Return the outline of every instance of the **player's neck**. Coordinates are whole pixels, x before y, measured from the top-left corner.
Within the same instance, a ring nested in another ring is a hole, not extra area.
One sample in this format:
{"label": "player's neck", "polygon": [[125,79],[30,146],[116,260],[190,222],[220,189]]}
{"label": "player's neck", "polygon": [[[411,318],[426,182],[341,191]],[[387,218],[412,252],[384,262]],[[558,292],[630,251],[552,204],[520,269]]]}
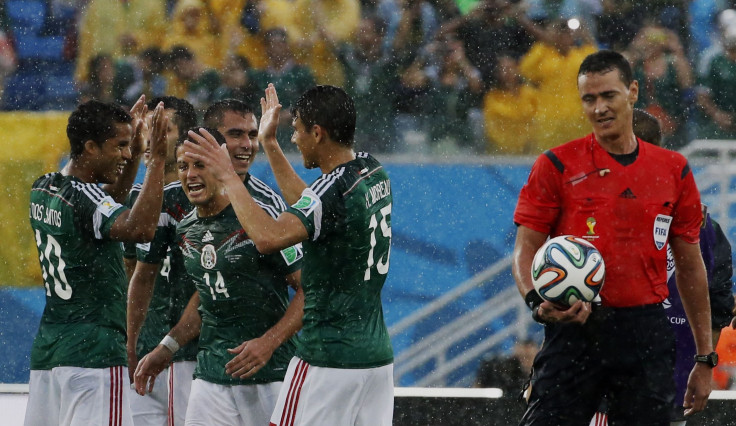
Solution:
{"label": "player's neck", "polygon": [[223,194],[219,194],[211,199],[208,203],[197,205],[197,216],[200,218],[205,218],[214,216],[222,212],[230,203],[229,199]]}
{"label": "player's neck", "polygon": [[88,161],[81,158],[76,159],[70,159],[69,161],[61,171],[61,174],[67,176],[73,176],[86,183],[98,183],[95,177],[95,173],[89,165]]}
{"label": "player's neck", "polygon": [[326,174],[331,172],[340,165],[346,163],[355,159],[355,153],[352,148],[332,143],[330,149],[324,151],[320,159],[319,167],[323,174]]}

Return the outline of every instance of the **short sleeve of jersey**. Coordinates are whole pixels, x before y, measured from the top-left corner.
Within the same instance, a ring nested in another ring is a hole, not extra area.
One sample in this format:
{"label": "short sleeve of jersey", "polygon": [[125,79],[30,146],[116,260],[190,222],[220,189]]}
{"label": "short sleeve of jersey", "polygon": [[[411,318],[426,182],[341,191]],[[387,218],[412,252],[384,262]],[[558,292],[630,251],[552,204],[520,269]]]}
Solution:
{"label": "short sleeve of jersey", "polygon": [[673,221],[670,231],[672,237],[679,237],[689,243],[694,244],[699,242],[701,224],[703,219],[699,192],[696,185],[693,174],[689,167],[686,163],[683,170],[683,178],[681,184],[680,196],[674,207],[673,216]]}
{"label": "short sleeve of jersey", "polygon": [[321,186],[321,180],[318,179],[310,188],[306,188],[302,193],[301,198],[293,205],[288,208],[287,212],[294,214],[301,220],[307,230],[310,240],[316,241],[323,237],[332,233],[343,221],[345,207],[342,201],[342,197],[338,189],[338,185],[332,185],[319,195],[312,189],[316,186]]}
{"label": "short sleeve of jersey", "polygon": [[136,244],[136,256],[138,261],[146,263],[154,264],[162,262],[167,256],[169,246],[173,243],[175,228],[168,223],[166,213],[161,213],[154,237],[152,241],[147,243],[142,243]]}
{"label": "short sleeve of jersey", "polygon": [[296,245],[266,256],[266,260],[272,267],[274,271],[281,275],[288,275],[296,271],[301,269],[302,265],[303,250],[301,244]]}
{"label": "short sleeve of jersey", "polygon": [[530,173],[527,183],[522,187],[514,214],[514,222],[518,225],[522,225],[539,232],[549,234],[561,211],[560,184],[562,174],[555,166],[547,155],[553,155],[550,151],[537,158]]}
{"label": "short sleeve of jersey", "polygon": [[75,219],[83,230],[90,233],[96,240],[105,240],[109,238],[109,233],[112,226],[119,215],[129,209],[117,202],[100,188],[93,184],[78,182],[74,182],[73,186],[77,192],[74,205],[75,213]]}

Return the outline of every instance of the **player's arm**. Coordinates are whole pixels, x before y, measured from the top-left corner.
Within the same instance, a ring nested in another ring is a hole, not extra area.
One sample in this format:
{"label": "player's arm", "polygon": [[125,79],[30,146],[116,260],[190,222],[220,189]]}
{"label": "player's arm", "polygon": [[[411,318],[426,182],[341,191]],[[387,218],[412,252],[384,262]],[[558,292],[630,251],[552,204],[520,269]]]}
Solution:
{"label": "player's arm", "polygon": [[558,322],[573,322],[584,323],[590,314],[590,303],[578,301],[567,309],[562,309],[548,301],[543,301],[534,289],[531,279],[531,267],[534,256],[539,248],[543,245],[547,238],[547,234],[534,230],[523,225],[518,225],[516,239],[512,259],[512,272],[519,291],[527,304],[532,304],[532,308],[537,310],[534,318],[543,323]]}
{"label": "player's arm", "polygon": [[219,147],[213,136],[204,129],[199,129],[203,136],[190,131],[189,140],[185,142],[187,149],[185,155],[196,161],[201,161],[214,177],[224,185],[226,192],[240,223],[248,236],[254,243],[259,252],[267,254],[292,246],[307,239],[309,234],[303,223],[294,215],[287,212],[282,214],[276,220],[267,214],[253,199],[239,177],[235,172],[225,146]]}
{"label": "player's arm", "polygon": [[295,288],[296,292],[289,305],[283,317],[272,327],[264,333],[261,337],[244,342],[236,348],[228,349],[229,354],[238,354],[226,364],[226,373],[241,379],[250,377],[257,373],[270,359],[274,351],[282,344],[295,335],[302,326],[302,322],[304,302],[304,294],[300,284],[301,276],[301,271],[296,271],[286,277],[287,284]]}
{"label": "player's arm", "polygon": [[136,258],[132,257],[125,257],[124,255],[123,259],[126,276],[129,282],[130,282],[134,273],[137,261]]}
{"label": "player's arm", "polygon": [[139,362],[134,375],[134,380],[136,392],[141,395],[152,391],[157,375],[170,364],[174,354],[179,347],[186,344],[199,335],[201,326],[201,319],[198,310],[200,300],[198,292],[194,292],[183,313],[179,321],[170,331],[156,348],[148,354],[143,357]]}
{"label": "player's arm", "polygon": [[102,188],[117,202],[122,203],[127,198],[138,171],[140,160],[143,154],[144,138],[148,136],[144,134],[144,122],[147,111],[145,99],[145,95],[141,95],[129,112],[133,119],[132,124],[134,132],[133,137],[130,143],[131,160],[127,162],[123,169],[122,173],[114,183],[102,185]]}
{"label": "player's arm", "polygon": [[[713,351],[711,332],[711,318],[706,273],[699,246],[698,244],[689,243],[679,237],[673,237],[670,242],[675,262],[676,283],[695,341],[697,354],[706,355]],[[712,368],[705,364],[697,362],[690,374],[684,401],[685,415],[689,415],[703,410],[707,402],[711,389]]]}
{"label": "player's arm", "polygon": [[146,317],[153,293],[155,281],[160,269],[160,264],[154,263],[137,262],[134,272],[129,284],[127,306],[127,347],[129,374],[132,382],[134,373],[138,363],[136,348],[139,335]]}
{"label": "player's arm", "polygon": [[117,217],[110,230],[110,238],[119,241],[147,242],[153,239],[155,233],[162,204],[163,196],[164,169],[167,151],[166,137],[167,119],[164,113],[163,103],[159,103],[154,112],[152,120],[151,151],[151,157],[141,189],[141,192],[130,210],[126,210]]}
{"label": "player's arm", "polygon": [[287,203],[291,205],[297,202],[301,196],[302,192],[307,186],[305,182],[299,177],[282,151],[276,138],[276,133],[279,123],[279,118],[282,106],[279,102],[275,87],[270,82],[265,92],[265,99],[261,98],[261,104],[262,114],[259,129],[258,139],[261,144],[276,178],[277,184],[283,195]]}

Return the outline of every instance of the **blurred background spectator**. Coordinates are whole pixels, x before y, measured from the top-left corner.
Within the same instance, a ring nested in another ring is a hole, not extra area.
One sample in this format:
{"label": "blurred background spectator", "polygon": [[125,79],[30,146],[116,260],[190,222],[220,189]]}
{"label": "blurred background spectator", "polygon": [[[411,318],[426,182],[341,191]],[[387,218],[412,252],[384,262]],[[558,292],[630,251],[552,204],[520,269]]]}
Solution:
{"label": "blurred background spectator", "polygon": [[355,97],[359,112],[356,138],[360,149],[399,153],[450,154],[484,152],[491,154],[531,155],[589,132],[579,106],[575,74],[583,57],[601,47],[627,52],[641,86],[638,106],[656,115],[665,127],[665,144],[677,149],[695,138],[731,138],[734,134],[734,87],[736,28],[735,0],[654,0],[650,1],[620,0],[4,0],[0,4],[0,108],[8,110],[72,109],[79,99],[96,98],[131,103],[143,92],[149,96],[171,95],[187,97],[201,109],[213,100],[234,96],[256,106],[267,82],[277,82],[284,106],[284,125],[279,137],[289,150],[289,102],[307,86],[316,83],[342,85]]}
{"label": "blurred background spectator", "polygon": [[694,102],[693,80],[692,69],[688,61],[677,33],[656,24],[648,23],[641,28],[627,50],[627,55],[633,67],[634,77],[639,83],[639,96],[635,107],[643,109],[657,118],[661,122],[665,146],[672,149],[679,149],[689,141],[687,125],[689,108]]}

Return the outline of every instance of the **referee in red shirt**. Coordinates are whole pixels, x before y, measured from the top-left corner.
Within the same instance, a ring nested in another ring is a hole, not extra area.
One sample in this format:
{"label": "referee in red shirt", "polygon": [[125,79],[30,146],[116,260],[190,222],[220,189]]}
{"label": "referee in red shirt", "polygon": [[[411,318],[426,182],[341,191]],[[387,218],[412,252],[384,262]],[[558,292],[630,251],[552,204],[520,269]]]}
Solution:
{"label": "referee in red shirt", "polygon": [[[713,354],[707,281],[698,241],[702,217],[699,194],[690,168],[681,154],[638,141],[633,132],[632,113],[638,94],[638,82],[633,79],[629,62],[620,53],[604,50],[588,56],[580,66],[577,78],[583,108],[594,132],[545,152],[535,162],[526,185],[522,188],[513,219],[518,226],[513,258],[513,276],[535,319],[545,325],[545,341],[534,363],[528,407],[521,425],[588,426],[602,396],[608,396],[610,425],[668,425],[670,408],[674,398],[674,336],[661,303],[667,297],[666,246],[669,241],[675,258],[678,288],[695,338],[697,353],[702,355],[690,374],[684,408],[687,415],[703,410],[711,390],[711,370],[717,361]],[[569,233],[594,243],[606,261],[606,281],[601,293],[602,304],[595,306],[579,301],[566,310],[541,299],[533,289],[530,272],[533,256],[547,238]]]}

